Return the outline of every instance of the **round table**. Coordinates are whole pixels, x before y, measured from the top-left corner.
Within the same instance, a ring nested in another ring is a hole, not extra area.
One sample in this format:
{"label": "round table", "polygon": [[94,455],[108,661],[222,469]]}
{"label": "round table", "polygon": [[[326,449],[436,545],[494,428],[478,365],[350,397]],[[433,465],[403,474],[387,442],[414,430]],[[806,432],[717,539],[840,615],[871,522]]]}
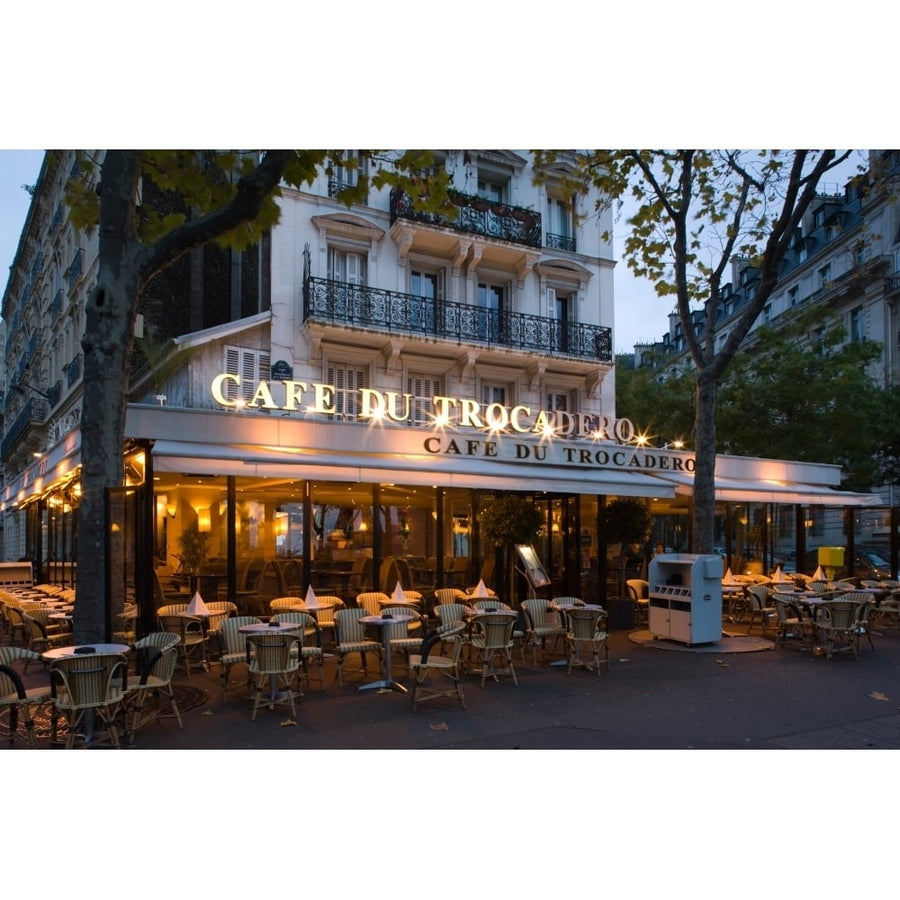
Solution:
{"label": "round table", "polygon": [[[41,654],[42,659],[50,661],[61,658],[82,655],[76,651],[91,648],[92,654],[124,654],[129,652],[131,648],[128,644],[108,643],[91,643],[93,644],[69,645],[49,649]],[[91,655],[89,652],[83,655]]]}
{"label": "round table", "polygon": [[407,692],[406,687],[392,679],[392,661],[390,644],[389,627],[395,624],[408,622],[416,616],[401,614],[395,614],[389,617],[373,615],[362,617],[357,621],[367,625],[377,626],[382,629],[382,640],[385,656],[385,679],[365,684],[359,687],[359,691],[378,689],[394,690],[403,693]]}

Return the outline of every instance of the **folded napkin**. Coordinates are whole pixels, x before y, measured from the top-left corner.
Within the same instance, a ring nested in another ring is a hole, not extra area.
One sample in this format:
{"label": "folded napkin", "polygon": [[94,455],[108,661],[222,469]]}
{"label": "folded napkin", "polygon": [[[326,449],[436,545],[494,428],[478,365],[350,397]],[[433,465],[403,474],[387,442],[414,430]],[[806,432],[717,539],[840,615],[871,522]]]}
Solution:
{"label": "folded napkin", "polygon": [[305,596],[305,603],[314,605],[316,602],[316,596],[311,584],[309,586]]}
{"label": "folded napkin", "polygon": [[392,600],[398,603],[402,603],[406,602],[406,597],[402,587],[400,581],[398,581],[394,589],[392,596]]}
{"label": "folded napkin", "polygon": [[184,614],[192,616],[208,615],[209,611],[201,596],[198,591],[196,591],[186,609]]}
{"label": "folded napkin", "polygon": [[472,595],[472,596],[482,598],[486,598],[490,596],[488,591],[482,579],[480,579]]}
{"label": "folded napkin", "polygon": [[782,568],[778,566],[772,576],[774,581],[784,581],[784,574]]}
{"label": "folded napkin", "polygon": [[729,566],[723,578],[723,584],[730,585],[734,585],[735,583],[734,577]]}
{"label": "folded napkin", "polygon": [[812,580],[817,581],[825,581],[826,577],[820,565],[816,570],[812,577]]}

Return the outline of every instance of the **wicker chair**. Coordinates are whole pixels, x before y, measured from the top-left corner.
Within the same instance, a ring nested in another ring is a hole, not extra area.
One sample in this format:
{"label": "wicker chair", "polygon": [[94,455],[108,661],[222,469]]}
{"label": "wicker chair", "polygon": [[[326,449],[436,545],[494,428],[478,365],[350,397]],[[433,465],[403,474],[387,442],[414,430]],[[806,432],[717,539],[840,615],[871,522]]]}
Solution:
{"label": "wicker chair", "polygon": [[322,595],[316,597],[317,603],[326,605],[331,604],[331,609],[322,608],[316,611],[314,617],[318,625],[320,634],[324,634],[330,632],[332,643],[335,637],[335,629],[334,616],[337,611],[345,608],[345,604],[341,597],[334,595]]}
{"label": "wicker chair", "polygon": [[827,600],[819,604],[816,622],[816,629],[826,653],[826,658],[831,659],[835,651],[835,647],[852,652],[855,658],[859,658],[860,621],[862,616],[867,616],[868,599],[862,602],[851,599],[838,598],[834,600]]}
{"label": "wicker chair", "polygon": [[755,621],[759,621],[762,627],[762,636],[766,636],[769,624],[777,616],[774,607],[767,605],[769,592],[767,585],[762,584],[744,585],[744,591],[747,602],[747,612],[749,616],[749,621],[747,633],[749,634]]}
{"label": "wicker chair", "polygon": [[237,605],[230,601],[211,601],[206,604],[209,615],[207,619],[207,630],[206,634],[208,647],[210,644],[215,645],[215,641],[220,630],[223,622],[227,619],[237,615],[238,611]]}
{"label": "wicker chair", "polygon": [[[498,682],[498,675],[510,674],[514,684],[518,684],[512,658],[513,639],[512,635],[517,619],[511,615],[499,613],[487,613],[476,618],[470,626],[469,644],[475,655],[475,660],[481,667],[481,687],[489,676]],[[499,658],[501,667],[496,666]]]}
{"label": "wicker chair", "polygon": [[[21,613],[25,637],[29,649],[37,656],[37,660],[41,662],[40,655],[46,651],[54,647],[64,646],[72,643],[72,633],[68,631],[51,633],[42,622],[25,613]],[[23,670],[27,671],[28,667],[34,660],[28,659],[25,664]]]}
{"label": "wicker chair", "polygon": [[[167,632],[153,632],[133,644],[139,669],[136,674],[128,676],[125,687],[126,731],[128,743],[133,743],[136,732],[150,721],[158,721],[163,715],[163,698],[167,702],[169,710],[177,721],[179,728],[184,728],[172,688],[172,680],[177,662],[178,649],[178,636]],[[145,712],[144,704],[149,694],[156,699],[154,710]]]}
{"label": "wicker chair", "polygon": [[259,618],[252,616],[237,616],[227,619],[222,625],[219,635],[219,666],[222,691],[222,701],[225,702],[229,672],[234,664],[246,663],[246,635],[239,632],[239,628],[245,625],[262,623]]}
{"label": "wicker chair", "polygon": [[[606,626],[606,610],[574,608],[567,611],[566,618],[567,674],[571,675],[572,669],[579,666],[596,671],[597,675],[601,675],[601,665],[606,665],[608,673],[609,669],[608,632]],[[583,645],[590,650],[592,657],[592,664],[582,660],[580,654]],[[601,649],[605,655],[602,661],[600,657]]]}
{"label": "wicker chair", "polygon": [[289,611],[291,607],[303,606],[303,598],[298,596],[283,596],[277,597],[269,601],[269,607],[272,614]]}
{"label": "wicker chair", "polygon": [[[468,606],[479,611],[496,609],[505,610],[511,610],[512,608],[509,604],[498,600],[494,593],[489,598],[469,599]],[[514,646],[519,649],[523,668],[526,668],[525,647],[527,640],[527,632],[521,625],[519,619],[517,619],[514,626],[512,634]]]}
{"label": "wicker chair", "polygon": [[[461,620],[439,628],[425,637],[420,644],[419,653],[409,655],[409,667],[414,679],[414,685],[412,693],[412,707],[415,712],[419,704],[447,696],[458,701],[464,710],[465,704],[460,675],[459,662],[464,640],[465,625]],[[441,642],[442,646],[451,645],[451,652],[447,655],[430,653],[436,642]],[[441,688],[428,684],[429,680],[433,675],[440,681]],[[449,679],[450,684],[445,683],[444,679]]]}
{"label": "wicker chair", "polygon": [[427,621],[425,616],[406,606],[391,606],[382,609],[382,615],[399,616],[413,616],[413,618],[405,621],[401,621],[387,628],[386,638],[389,642],[390,652],[398,651],[402,653],[408,670],[410,665],[410,656],[413,651],[420,649]]}
{"label": "wicker chair", "polygon": [[626,582],[626,590],[635,605],[636,619],[636,623],[641,624],[647,624],[649,621],[649,581],[638,579],[628,579]]}
{"label": "wicker chair", "polygon": [[49,687],[25,688],[19,674],[14,668],[14,663],[21,660],[27,662],[41,660],[37,653],[20,647],[6,646],[0,648],[0,711],[6,708],[9,712],[9,744],[13,744],[18,727],[19,716],[21,712],[27,746],[32,748],[36,746],[36,738],[32,710],[51,701],[51,691]]}
{"label": "wicker chair", "polygon": [[365,625],[358,620],[371,614],[364,608],[343,609],[335,613],[335,629],[337,656],[337,671],[336,676],[339,686],[343,686],[344,660],[349,654],[360,653],[362,672],[367,676],[367,654],[376,653],[380,664],[382,656],[382,645],[380,641],[373,640],[367,636]]}
{"label": "wicker chair", "polygon": [[548,638],[552,638],[554,646],[565,639],[567,629],[561,624],[548,621],[548,604],[545,599],[537,598],[529,598],[522,603],[527,625],[526,639],[532,648],[533,664],[537,664],[536,654],[538,643],[541,647],[542,653],[546,652],[546,643]]}
{"label": "wicker chair", "polygon": [[159,630],[173,634],[178,635],[180,656],[187,675],[190,676],[193,666],[199,666],[205,671],[209,670],[206,655],[206,636],[202,620],[196,617],[189,616],[183,615],[157,615]]}
{"label": "wicker chair", "polygon": [[[303,695],[298,682],[296,692],[291,687],[299,673],[300,659],[300,638],[287,632],[269,634],[255,634],[247,636],[247,657],[248,669],[253,679],[256,692],[252,713],[253,721],[260,707],[267,706],[272,709],[277,705],[287,702],[290,706],[292,714],[296,718],[295,698]],[[283,694],[276,694],[279,687],[283,688]]]}
{"label": "wicker chair", "polygon": [[390,596],[386,593],[374,591],[376,592],[363,592],[356,595],[356,604],[358,608],[364,609],[366,615],[380,615],[383,606],[390,604]]}
{"label": "wicker chair", "polygon": [[297,625],[297,633],[300,638],[299,650],[301,657],[301,666],[308,683],[311,679],[309,668],[310,661],[317,666],[320,691],[324,692],[324,655],[321,643],[321,633],[316,620],[312,615],[302,612],[288,611],[290,612],[280,612],[273,616],[270,621],[281,623],[292,623]]}
{"label": "wicker chair", "polygon": [[50,666],[51,690],[55,713],[62,713],[66,716],[68,729],[66,748],[73,749],[80,724],[86,722],[85,744],[93,741],[93,726],[92,717],[96,716],[106,726],[112,746],[119,747],[118,732],[115,720],[125,695],[125,686],[127,682],[127,660],[122,654],[85,654],[64,657],[53,661]]}
{"label": "wicker chair", "polygon": [[858,618],[855,627],[856,635],[856,644],[858,649],[860,640],[864,635],[867,639],[871,649],[875,650],[869,625],[871,612],[873,604],[871,595],[864,591],[852,591],[842,595],[836,599],[843,601],[856,602],[861,605]]}
{"label": "wicker chair", "polygon": [[814,633],[811,620],[803,615],[795,598],[790,595],[776,592],[773,596],[774,605],[777,621],[777,628],[775,640],[776,647],[785,645],[789,642],[799,642],[804,649],[811,649]]}

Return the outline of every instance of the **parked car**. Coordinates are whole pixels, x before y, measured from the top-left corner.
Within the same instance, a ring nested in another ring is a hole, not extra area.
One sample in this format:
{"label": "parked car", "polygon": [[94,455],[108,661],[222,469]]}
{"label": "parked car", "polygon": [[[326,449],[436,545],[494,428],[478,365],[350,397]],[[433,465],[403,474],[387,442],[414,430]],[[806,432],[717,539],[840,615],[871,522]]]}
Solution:
{"label": "parked car", "polygon": [[855,550],[853,572],[856,577],[874,580],[883,580],[891,578],[890,564],[884,557],[878,548],[866,547],[860,547]]}

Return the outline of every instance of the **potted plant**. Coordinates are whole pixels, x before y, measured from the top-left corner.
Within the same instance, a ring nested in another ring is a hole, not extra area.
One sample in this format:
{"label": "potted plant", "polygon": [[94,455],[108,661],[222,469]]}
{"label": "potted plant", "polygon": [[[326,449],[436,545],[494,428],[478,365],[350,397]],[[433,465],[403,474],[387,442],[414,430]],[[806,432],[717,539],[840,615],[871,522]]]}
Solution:
{"label": "potted plant", "polygon": [[506,494],[494,499],[481,513],[479,517],[481,534],[503,553],[503,564],[499,571],[505,575],[505,583],[497,586],[502,590],[508,587],[510,595],[513,582],[514,544],[530,544],[534,542],[543,523],[543,518],[540,510],[524,497],[514,494]]}
{"label": "potted plant", "polygon": [[200,531],[197,521],[192,521],[184,526],[178,538],[178,543],[182,553],[174,555],[179,561],[179,570],[186,574],[198,574],[200,569],[207,559],[210,547],[210,534]]}
{"label": "potted plant", "polygon": [[[648,502],[638,498],[618,498],[609,502],[604,508],[603,519],[602,542],[608,546],[614,544],[621,544],[623,549],[630,544],[644,544],[652,535],[654,520]],[[630,600],[615,600],[607,598],[610,616],[610,627],[632,628],[634,611]],[[621,598],[624,586],[624,562],[625,558],[623,553],[620,566],[616,569],[616,578],[619,583],[618,592]]]}

